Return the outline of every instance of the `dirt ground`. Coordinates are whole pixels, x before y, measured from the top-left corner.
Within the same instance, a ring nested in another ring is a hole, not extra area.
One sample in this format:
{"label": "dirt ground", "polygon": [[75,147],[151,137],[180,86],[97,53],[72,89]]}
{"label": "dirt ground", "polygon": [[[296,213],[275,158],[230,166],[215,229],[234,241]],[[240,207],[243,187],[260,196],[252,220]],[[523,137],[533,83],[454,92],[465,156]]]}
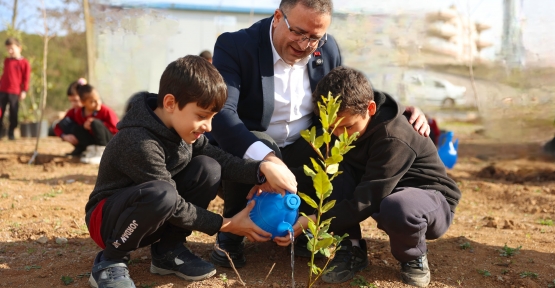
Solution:
{"label": "dirt ground", "polygon": [[[432,274],[432,287],[555,287],[555,226],[555,159],[541,154],[539,141],[516,144],[497,144],[471,129],[456,134],[461,139],[459,162],[449,173],[458,183],[464,194],[452,227],[441,239],[429,242],[429,258]],[[65,279],[72,287],[88,287],[87,280],[94,256],[100,249],[89,239],[84,220],[84,206],[95,183],[98,166],[81,164],[63,157],[72,147],[55,138],[41,140],[39,161],[47,163],[39,165],[26,165],[34,147],[34,139],[19,139],[15,141],[0,140],[0,287],[62,287]],[[290,250],[268,243],[247,243],[246,254],[249,263],[238,271],[248,287],[291,287]],[[361,287],[374,285],[378,287],[410,287],[401,283],[398,275],[399,265],[390,254],[387,235],[376,228],[374,220],[366,220],[363,224],[363,235],[368,243],[370,266],[358,274],[358,281],[335,285],[318,282],[316,287]],[[129,266],[131,275],[138,287],[240,287],[237,276],[232,269],[219,268],[215,277],[199,282],[187,282],[175,276],[160,276],[149,273],[150,255],[147,247],[133,253]],[[215,238],[196,232],[188,240],[188,245],[198,254],[207,260]],[[298,287],[306,285],[308,269],[306,265],[307,259],[296,257],[295,279]],[[208,209],[222,211],[222,201],[218,197]]]}

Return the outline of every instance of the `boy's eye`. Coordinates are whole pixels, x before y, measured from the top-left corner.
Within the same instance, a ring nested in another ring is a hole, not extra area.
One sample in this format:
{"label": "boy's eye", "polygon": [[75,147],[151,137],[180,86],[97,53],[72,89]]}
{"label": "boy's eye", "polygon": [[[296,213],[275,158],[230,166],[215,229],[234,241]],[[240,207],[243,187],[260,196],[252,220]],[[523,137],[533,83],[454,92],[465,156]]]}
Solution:
{"label": "boy's eye", "polygon": [[354,125],[353,126],[349,126],[345,128],[348,130],[351,130],[352,129]]}
{"label": "boy's eye", "polygon": [[207,117],[202,115],[198,115],[198,117],[202,120],[208,119],[207,118]]}

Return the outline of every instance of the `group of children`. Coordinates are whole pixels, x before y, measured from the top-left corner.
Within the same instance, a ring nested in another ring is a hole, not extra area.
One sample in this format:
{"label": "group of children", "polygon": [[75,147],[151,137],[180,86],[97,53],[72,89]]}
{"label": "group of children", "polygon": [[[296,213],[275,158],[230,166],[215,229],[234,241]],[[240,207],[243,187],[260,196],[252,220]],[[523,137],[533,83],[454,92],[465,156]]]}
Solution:
{"label": "group of children", "polygon": [[[117,131],[116,125],[119,121],[115,112],[105,105],[103,105],[96,89],[82,78],[70,84],[67,90],[67,94],[71,107],[53,129],[54,134],[62,138],[62,140],[72,144],[76,148],[67,155],[80,156],[83,163],[99,164],[104,148]],[[14,130],[18,125],[19,102],[24,99],[29,88],[30,68],[28,61],[21,54],[22,47],[17,38],[9,38],[4,42],[9,55],[4,61],[4,68],[0,82],[0,135],[7,135],[9,140],[15,140]],[[4,116],[9,104],[9,126],[6,132],[3,124]]]}
{"label": "group of children", "polygon": [[[135,287],[127,267],[130,253],[140,247],[150,246],[152,263],[149,272],[163,275],[174,274],[186,280],[201,280],[216,274],[215,266],[194,254],[183,244],[192,231],[200,231],[212,236],[219,231],[247,237],[250,241],[270,241],[270,234],[256,226],[247,215],[256,203],[252,200],[245,209],[229,219],[206,209],[216,195],[222,179],[254,185],[263,185],[271,191],[297,191],[297,186],[310,194],[312,184],[309,177],[276,163],[237,158],[210,144],[204,133],[212,131],[211,119],[226,104],[227,86],[216,68],[200,56],[186,56],[170,63],[161,76],[158,94],[142,92],[132,96],[121,122],[111,109],[103,105],[97,90],[82,78],[68,86],[67,95],[72,107],[55,127],[54,134],[76,147],[69,155],[80,156],[83,163],[100,163],[96,184],[86,205],[86,222],[91,237],[102,250],[95,257],[89,282],[92,287]],[[430,281],[426,241],[442,236],[450,225],[461,194],[453,180],[448,177],[432,141],[415,133],[402,114],[404,110],[387,94],[374,91],[362,73],[350,68],[337,67],[320,81],[313,97],[330,92],[343,98],[338,115],[344,117],[335,130],[360,133],[354,149],[347,154],[342,168],[353,170],[356,177],[343,190],[352,189],[336,198],[338,204],[324,215],[325,219],[333,217],[332,230],[341,230],[358,226],[360,221],[372,216],[378,223],[378,227],[389,234],[392,253],[401,263],[401,274],[410,285],[425,287]],[[6,102],[16,108],[28,88],[29,65],[20,55],[20,44],[12,39],[6,42],[10,52],[0,84],[2,112]],[[341,249],[330,265],[338,267],[322,277],[342,282],[369,264],[364,239],[341,242]],[[314,215],[306,210],[307,217],[300,217],[294,228],[297,236]],[[290,244],[290,239],[277,237],[274,241],[283,247]],[[11,140],[17,121],[11,124],[7,134]]]}

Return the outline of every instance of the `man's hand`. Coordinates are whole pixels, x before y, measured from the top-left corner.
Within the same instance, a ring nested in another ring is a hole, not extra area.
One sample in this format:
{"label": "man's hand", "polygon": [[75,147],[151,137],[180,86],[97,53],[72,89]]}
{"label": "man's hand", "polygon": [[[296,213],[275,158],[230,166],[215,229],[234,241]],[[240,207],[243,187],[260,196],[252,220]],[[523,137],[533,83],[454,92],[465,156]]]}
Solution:
{"label": "man's hand", "polygon": [[[304,229],[307,229],[309,220],[308,218],[304,216],[300,216],[297,222],[293,227],[294,233],[295,238],[301,234]],[[289,235],[287,235],[283,237],[274,237],[274,242],[275,242],[280,246],[287,246],[291,243]],[[310,217],[315,223],[317,219],[315,214],[307,216]]]}
{"label": "man's hand", "polygon": [[73,134],[65,134],[61,136],[62,140],[63,140],[70,143],[75,146],[76,145],[77,145],[79,141],[78,140]]}
{"label": "man's hand", "polygon": [[87,130],[91,130],[91,124],[95,119],[92,117],[91,117],[87,119],[83,125],[83,127]]}
{"label": "man's hand", "polygon": [[231,218],[224,218],[222,225],[220,229],[221,232],[229,232],[238,235],[247,237],[251,241],[263,242],[271,239],[271,234],[265,231],[260,228],[249,218],[249,214],[255,205],[255,200],[253,200],[240,212]]}
{"label": "man's hand", "polygon": [[424,114],[421,110],[416,107],[412,106],[410,106],[405,108],[405,113],[410,113],[409,123],[413,125],[414,129],[420,134],[426,137],[428,137],[430,133],[430,127],[426,118]]}
{"label": "man's hand", "polygon": [[20,94],[19,98],[21,99],[19,100],[24,100],[26,97],[26,92],[24,91],[23,90]]}
{"label": "man's hand", "polygon": [[268,161],[264,161],[260,166],[260,170],[266,178],[267,184],[270,184],[263,187],[269,190],[263,190],[270,192],[276,192],[285,195],[285,191],[288,191],[294,193],[297,191],[297,184],[295,176],[287,167],[287,166]]}

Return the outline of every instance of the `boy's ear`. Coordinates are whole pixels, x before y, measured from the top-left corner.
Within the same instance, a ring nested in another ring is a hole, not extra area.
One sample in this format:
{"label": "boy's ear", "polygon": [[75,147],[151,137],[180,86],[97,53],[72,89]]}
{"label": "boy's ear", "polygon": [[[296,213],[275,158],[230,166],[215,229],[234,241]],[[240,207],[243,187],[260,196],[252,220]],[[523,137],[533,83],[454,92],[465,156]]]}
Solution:
{"label": "boy's ear", "polygon": [[163,102],[163,108],[169,112],[173,112],[174,110],[177,106],[174,95],[170,94],[166,94],[164,97]]}
{"label": "boy's ear", "polygon": [[369,116],[371,116],[375,115],[377,107],[376,106],[375,100],[374,102],[373,100],[371,101],[370,102],[368,106],[368,112]]}

